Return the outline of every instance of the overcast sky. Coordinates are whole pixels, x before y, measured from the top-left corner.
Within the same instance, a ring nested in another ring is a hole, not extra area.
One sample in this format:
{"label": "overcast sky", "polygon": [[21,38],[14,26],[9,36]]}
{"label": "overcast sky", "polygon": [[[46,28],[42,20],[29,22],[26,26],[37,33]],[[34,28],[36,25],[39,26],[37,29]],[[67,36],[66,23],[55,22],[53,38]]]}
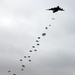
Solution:
{"label": "overcast sky", "polygon": [[[0,75],[13,75],[14,73],[18,75],[75,75],[75,1],[73,0],[0,0]],[[52,7],[56,7],[54,6],[59,6],[65,10],[64,12],[62,11],[60,11],[56,13],[52,13],[52,11],[47,11],[45,10]],[[31,53],[28,51],[33,48],[31,46],[35,45],[37,50],[39,51],[35,52],[34,51]],[[40,42],[40,46],[39,46],[36,45],[36,41],[38,36],[42,37],[41,38],[39,44]],[[28,58],[26,59],[23,58],[24,55],[28,56],[29,54],[31,57],[31,62],[28,62]],[[26,66],[23,72],[21,70],[21,65],[23,64]],[[46,32],[46,36],[44,36],[43,38],[42,33]],[[23,62],[18,61],[22,58],[23,60]],[[47,25],[48,29],[46,30],[45,28]],[[8,71],[9,70],[12,72],[8,73]],[[52,20],[52,18],[55,18],[55,20]],[[48,25],[51,24],[51,26]]]}

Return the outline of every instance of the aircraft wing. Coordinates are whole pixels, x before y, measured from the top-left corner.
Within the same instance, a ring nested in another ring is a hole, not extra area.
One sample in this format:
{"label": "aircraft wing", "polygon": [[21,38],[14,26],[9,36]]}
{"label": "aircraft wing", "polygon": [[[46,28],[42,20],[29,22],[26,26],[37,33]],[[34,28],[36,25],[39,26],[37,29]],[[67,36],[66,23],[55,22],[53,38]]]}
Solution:
{"label": "aircraft wing", "polygon": [[52,8],[48,9],[45,10],[55,10]]}

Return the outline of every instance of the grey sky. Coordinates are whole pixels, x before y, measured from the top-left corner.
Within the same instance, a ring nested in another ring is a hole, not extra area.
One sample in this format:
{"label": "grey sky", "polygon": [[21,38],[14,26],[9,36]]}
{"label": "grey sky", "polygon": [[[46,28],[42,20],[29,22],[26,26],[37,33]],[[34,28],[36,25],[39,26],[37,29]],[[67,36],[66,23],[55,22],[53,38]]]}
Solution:
{"label": "grey sky", "polygon": [[[11,75],[14,73],[16,73],[18,75],[75,75],[75,20],[75,1],[73,0],[0,0],[0,75]],[[52,11],[46,11],[46,9],[53,7],[58,6],[58,5],[66,11],[62,12],[58,12],[54,14],[53,15]],[[35,52],[29,53],[29,50],[32,49],[32,45],[35,45],[36,47],[36,42],[35,42],[38,36],[40,36],[41,37],[40,42],[40,46],[35,48],[39,51]],[[21,57],[22,59],[24,55],[31,55],[31,58],[32,62],[30,63],[29,64],[28,59],[24,59],[23,62],[18,61]],[[26,66],[26,67],[23,72],[20,71],[21,67],[21,64],[25,64]],[[46,32],[47,35],[43,37],[40,35],[44,32]],[[48,27],[48,30],[45,30],[45,28],[47,25]],[[11,73],[6,72],[11,69]],[[50,19],[52,18],[55,18],[55,20]],[[50,23],[51,25],[51,27],[48,26]]]}

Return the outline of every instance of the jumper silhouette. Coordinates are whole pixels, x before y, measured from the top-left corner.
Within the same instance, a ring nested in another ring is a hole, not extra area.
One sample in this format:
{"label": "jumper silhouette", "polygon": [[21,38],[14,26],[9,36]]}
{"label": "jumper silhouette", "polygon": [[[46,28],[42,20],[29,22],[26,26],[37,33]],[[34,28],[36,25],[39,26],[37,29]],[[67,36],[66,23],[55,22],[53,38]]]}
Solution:
{"label": "jumper silhouette", "polygon": [[21,69],[22,72],[24,69]]}
{"label": "jumper silhouette", "polygon": [[25,65],[22,65],[22,67],[25,67]]}
{"label": "jumper silhouette", "polygon": [[9,70],[8,72],[10,72]]}

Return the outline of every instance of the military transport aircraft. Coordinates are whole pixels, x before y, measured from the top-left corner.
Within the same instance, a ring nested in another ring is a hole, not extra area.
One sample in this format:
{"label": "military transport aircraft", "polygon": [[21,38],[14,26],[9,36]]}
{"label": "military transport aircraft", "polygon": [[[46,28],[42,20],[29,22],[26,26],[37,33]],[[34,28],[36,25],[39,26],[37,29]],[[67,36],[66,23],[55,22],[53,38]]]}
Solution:
{"label": "military transport aircraft", "polygon": [[60,11],[66,11],[62,9],[64,8],[62,8],[58,6],[53,8],[47,9],[45,10],[52,10],[53,12],[54,13]]}

